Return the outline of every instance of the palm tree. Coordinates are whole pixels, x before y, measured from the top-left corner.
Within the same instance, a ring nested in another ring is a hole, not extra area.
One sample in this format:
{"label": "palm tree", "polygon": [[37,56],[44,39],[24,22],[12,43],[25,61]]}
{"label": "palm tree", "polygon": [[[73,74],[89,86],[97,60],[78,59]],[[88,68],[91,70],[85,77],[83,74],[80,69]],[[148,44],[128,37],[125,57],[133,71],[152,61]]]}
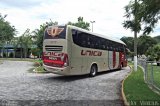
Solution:
{"label": "palm tree", "polygon": [[32,43],[32,37],[30,31],[30,29],[28,29],[21,35],[23,36],[20,36],[18,40],[18,44],[20,45],[21,49],[21,59],[24,55],[24,58],[26,58],[28,53],[28,48],[31,47]]}
{"label": "palm tree", "polygon": [[18,37],[15,37],[11,40],[10,44],[13,45],[14,52],[13,56],[15,59],[16,53],[16,52],[18,45]]}

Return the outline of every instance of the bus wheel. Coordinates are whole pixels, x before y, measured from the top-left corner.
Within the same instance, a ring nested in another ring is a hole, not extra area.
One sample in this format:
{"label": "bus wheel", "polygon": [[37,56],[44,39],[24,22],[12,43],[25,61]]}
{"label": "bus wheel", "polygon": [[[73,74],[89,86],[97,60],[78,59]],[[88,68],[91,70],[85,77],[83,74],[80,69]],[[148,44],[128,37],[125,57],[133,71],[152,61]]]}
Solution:
{"label": "bus wheel", "polygon": [[123,63],[121,63],[120,67],[121,71],[123,67]]}
{"label": "bus wheel", "polygon": [[90,71],[90,76],[93,77],[97,74],[97,69],[96,65],[92,65]]}

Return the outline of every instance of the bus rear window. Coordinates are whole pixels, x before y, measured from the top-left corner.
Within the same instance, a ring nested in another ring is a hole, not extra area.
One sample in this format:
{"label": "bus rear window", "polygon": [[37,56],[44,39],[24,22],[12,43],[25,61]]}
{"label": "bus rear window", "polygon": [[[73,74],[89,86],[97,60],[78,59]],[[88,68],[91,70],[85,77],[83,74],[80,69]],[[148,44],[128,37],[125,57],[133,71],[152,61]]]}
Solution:
{"label": "bus rear window", "polygon": [[44,39],[65,39],[66,37],[66,26],[50,26],[46,28],[44,35]]}

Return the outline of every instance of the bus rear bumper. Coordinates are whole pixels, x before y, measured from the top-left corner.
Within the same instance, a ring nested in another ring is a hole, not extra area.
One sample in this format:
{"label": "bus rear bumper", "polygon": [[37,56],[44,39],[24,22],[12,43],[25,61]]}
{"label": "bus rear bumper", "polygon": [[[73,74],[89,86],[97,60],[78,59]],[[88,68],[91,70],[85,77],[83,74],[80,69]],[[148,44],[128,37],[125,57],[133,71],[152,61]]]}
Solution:
{"label": "bus rear bumper", "polygon": [[70,70],[69,72],[70,68],[69,67],[65,67],[61,68],[57,67],[48,66],[44,64],[43,65],[44,69],[49,72],[56,74],[65,75],[70,75]]}

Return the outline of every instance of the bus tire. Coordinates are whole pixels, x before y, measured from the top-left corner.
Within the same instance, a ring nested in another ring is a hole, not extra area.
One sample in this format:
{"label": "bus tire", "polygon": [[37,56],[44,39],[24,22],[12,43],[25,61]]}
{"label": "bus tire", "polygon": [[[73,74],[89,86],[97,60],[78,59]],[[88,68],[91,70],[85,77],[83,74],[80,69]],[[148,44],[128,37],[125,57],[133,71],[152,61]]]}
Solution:
{"label": "bus tire", "polygon": [[123,63],[121,63],[120,67],[121,71],[123,67]]}
{"label": "bus tire", "polygon": [[96,76],[97,72],[97,68],[98,69],[96,65],[92,65],[90,71],[90,76],[92,77]]}

